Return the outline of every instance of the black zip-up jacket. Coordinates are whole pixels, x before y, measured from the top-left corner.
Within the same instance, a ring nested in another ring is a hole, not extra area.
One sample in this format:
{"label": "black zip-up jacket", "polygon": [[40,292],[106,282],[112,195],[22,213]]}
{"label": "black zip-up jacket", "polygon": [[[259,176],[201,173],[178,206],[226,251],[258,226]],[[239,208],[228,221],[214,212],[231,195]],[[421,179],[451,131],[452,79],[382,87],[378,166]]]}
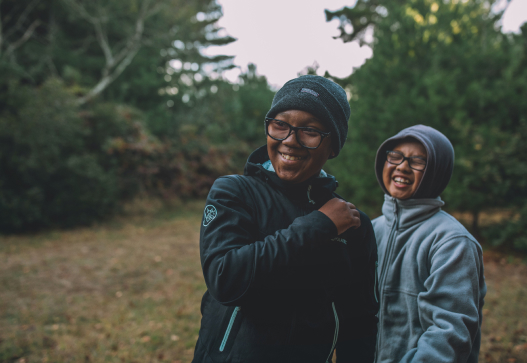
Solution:
{"label": "black zip-up jacket", "polygon": [[337,183],[333,176],[312,178],[299,184],[288,184],[262,166],[269,159],[265,145],[252,153],[246,165],[244,175],[234,175],[218,178],[212,187],[207,199],[201,230],[200,247],[202,269],[208,290],[203,297],[201,306],[202,320],[193,362],[238,362],[249,363],[258,362],[275,363],[284,362],[323,363],[328,361],[336,344],[338,362],[367,362],[373,360],[377,319],[376,271],[377,253],[373,229],[369,218],[361,212],[361,227],[350,229],[338,236],[335,224],[318,209],[334,196]]}

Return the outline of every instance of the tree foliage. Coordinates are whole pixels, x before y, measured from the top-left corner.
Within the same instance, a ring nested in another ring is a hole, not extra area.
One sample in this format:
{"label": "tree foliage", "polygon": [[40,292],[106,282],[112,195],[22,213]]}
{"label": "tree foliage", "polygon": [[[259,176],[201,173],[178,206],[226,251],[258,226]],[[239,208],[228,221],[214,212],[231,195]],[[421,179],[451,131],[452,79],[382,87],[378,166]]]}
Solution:
{"label": "tree foliage", "polygon": [[492,2],[479,0],[451,1],[420,0],[404,1],[362,0],[354,7],[326,13],[328,20],[336,17],[341,20],[341,37],[345,42],[360,38],[368,25],[373,28],[373,57],[346,79],[337,80],[350,90],[351,120],[349,144],[331,167],[350,170],[341,182],[346,192],[357,204],[373,205],[379,208],[381,197],[373,171],[376,149],[386,139],[406,127],[417,124],[429,125],[443,132],[453,143],[456,155],[454,175],[443,196],[448,208],[473,212],[477,227],[477,216],[481,210],[498,207],[517,208],[525,204],[527,197],[525,185],[527,170],[522,141],[526,136],[527,105],[524,101],[527,97],[527,27],[523,26],[521,34],[503,34],[498,25],[502,12],[492,12]]}
{"label": "tree foliage", "polygon": [[[159,67],[166,68],[170,60],[178,59],[182,62],[192,62],[190,67],[183,69],[178,73],[195,74],[203,64],[210,64],[219,69],[233,67],[228,56],[206,57],[200,52],[204,47],[227,44],[235,40],[231,36],[221,35],[221,29],[215,24],[221,16],[221,8],[212,0],[201,0],[190,2],[182,0],[137,0],[126,2],[115,0],[96,1],[76,0],[3,0],[0,4],[0,62],[19,73],[27,81],[37,85],[42,83],[50,74],[68,81],[78,97],[77,102],[81,104],[106,91],[106,97],[122,102],[136,102],[140,109],[145,103],[135,93],[149,100],[156,98],[158,89],[164,85],[165,71],[158,72]],[[119,77],[126,71],[126,76]],[[113,85],[119,79],[119,84]]]}
{"label": "tree foliage", "polygon": [[49,79],[38,89],[26,86],[20,87],[10,84],[6,92],[2,95],[6,106],[0,114],[0,196],[0,230],[7,232],[35,229],[55,225],[67,227],[74,225],[88,223],[109,213],[115,206],[115,202],[118,195],[115,175],[110,168],[104,168],[99,161],[97,153],[88,151],[87,142],[90,137],[75,107],[75,96],[68,92],[59,80]]}
{"label": "tree foliage", "polygon": [[124,2],[115,0],[1,0],[0,5],[0,169],[0,232],[20,231],[51,226],[70,226],[89,223],[116,210],[118,201],[131,196],[141,190],[164,196],[171,193],[201,196],[215,177],[228,169],[232,152],[219,147],[216,152],[202,139],[198,148],[186,143],[177,132],[170,134],[172,128],[179,130],[182,124],[191,123],[192,117],[186,120],[192,105],[205,97],[212,84],[223,82],[220,75],[223,70],[232,67],[232,56],[207,57],[201,52],[205,47],[223,45],[235,40],[216,25],[222,14],[219,6],[214,0],[136,0]]}

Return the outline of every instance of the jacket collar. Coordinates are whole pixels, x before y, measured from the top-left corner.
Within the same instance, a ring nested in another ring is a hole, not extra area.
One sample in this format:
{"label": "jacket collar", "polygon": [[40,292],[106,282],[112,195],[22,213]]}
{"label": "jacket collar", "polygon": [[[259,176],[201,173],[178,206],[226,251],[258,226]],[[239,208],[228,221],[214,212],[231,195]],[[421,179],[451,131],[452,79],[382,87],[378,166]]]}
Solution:
{"label": "jacket collar", "polygon": [[401,200],[397,199],[385,194],[385,201],[382,208],[383,215],[385,216],[386,221],[390,226],[397,220],[397,229],[402,230],[409,228],[429,218],[441,210],[441,207],[445,204],[440,197],[434,198],[413,199]]}
{"label": "jacket collar", "polygon": [[327,174],[324,176],[315,176],[303,182],[295,184],[289,183],[281,180],[275,172],[266,169],[263,165],[269,158],[266,145],[255,150],[249,157],[244,169],[244,175],[257,177],[265,181],[270,184],[275,188],[280,190],[293,199],[307,199],[307,189],[311,185],[311,198],[317,202],[322,201],[324,203],[332,197],[332,193],[336,190],[338,183],[334,176]]}

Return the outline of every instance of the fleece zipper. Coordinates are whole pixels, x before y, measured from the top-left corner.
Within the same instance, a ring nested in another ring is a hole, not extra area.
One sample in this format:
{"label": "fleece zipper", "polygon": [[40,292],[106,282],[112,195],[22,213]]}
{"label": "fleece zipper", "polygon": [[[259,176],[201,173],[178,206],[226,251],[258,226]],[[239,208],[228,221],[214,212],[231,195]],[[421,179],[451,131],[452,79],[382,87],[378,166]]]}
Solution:
{"label": "fleece zipper", "polygon": [[228,325],[219,349],[220,352],[223,352],[224,349],[231,331],[236,317],[238,312],[241,308],[242,307],[236,306],[232,314]]}
{"label": "fleece zipper", "polygon": [[376,261],[375,264],[375,275],[374,292],[374,296],[377,303],[379,302],[377,294],[377,290],[378,276],[378,261]]}
{"label": "fleece zipper", "polygon": [[[387,240],[385,254],[383,260],[382,268],[379,280],[379,289],[382,298],[382,291],[384,287],[387,273],[389,268],[388,264],[391,259],[391,254],[393,253],[398,226],[399,220],[399,209],[396,200],[394,206],[394,220],[391,229],[390,233]],[[379,324],[376,346],[376,352],[378,352],[381,345],[382,333],[382,324]],[[378,315],[379,321],[382,321],[383,309],[382,300],[379,305],[379,311]],[[377,355],[374,360],[377,361]]]}

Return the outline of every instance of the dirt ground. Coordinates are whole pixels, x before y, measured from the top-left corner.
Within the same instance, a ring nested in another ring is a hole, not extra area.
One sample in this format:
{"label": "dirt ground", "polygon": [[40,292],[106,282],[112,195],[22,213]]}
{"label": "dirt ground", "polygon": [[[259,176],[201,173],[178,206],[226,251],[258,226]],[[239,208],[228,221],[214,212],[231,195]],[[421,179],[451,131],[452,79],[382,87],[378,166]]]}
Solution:
{"label": "dirt ground", "polygon": [[[198,247],[202,202],[184,206],[185,213],[166,213],[162,215],[123,218],[104,225],[67,231],[56,231],[24,236],[0,237],[0,362],[190,362],[199,329],[201,296],[206,289],[201,272]],[[527,362],[527,267],[519,258],[485,251],[485,272],[488,290],[484,312],[483,334],[480,358],[481,362]]]}
{"label": "dirt ground", "polygon": [[527,362],[527,267],[519,257],[505,256],[485,250],[484,256],[485,276],[488,290],[483,311],[482,340],[480,354],[480,362],[497,362],[522,363]]}

